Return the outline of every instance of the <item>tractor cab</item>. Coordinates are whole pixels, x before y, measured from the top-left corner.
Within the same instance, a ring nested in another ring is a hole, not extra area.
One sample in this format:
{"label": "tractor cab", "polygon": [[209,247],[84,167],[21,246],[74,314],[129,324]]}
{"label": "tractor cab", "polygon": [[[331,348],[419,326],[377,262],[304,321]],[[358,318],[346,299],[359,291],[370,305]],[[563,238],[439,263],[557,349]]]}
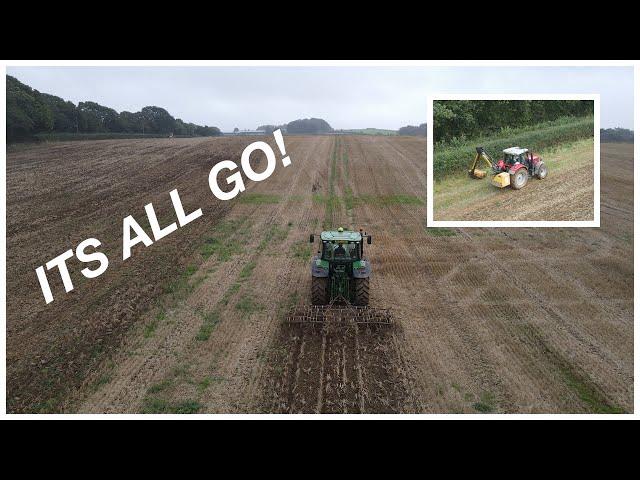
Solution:
{"label": "tractor cab", "polygon": [[505,165],[507,165],[510,167],[518,163],[525,165],[529,164],[528,154],[529,150],[525,148],[516,147],[513,147],[503,150],[504,158],[503,160]]}
{"label": "tractor cab", "polygon": [[321,259],[329,261],[348,261],[359,260],[362,255],[361,247],[362,237],[359,232],[346,232],[324,232],[321,234],[322,246]]}
{"label": "tractor cab", "polygon": [[[367,238],[367,243],[371,244],[371,236],[364,233],[356,231],[348,231],[341,227],[334,231],[323,231],[320,236],[322,249],[320,252],[320,259],[330,262],[350,262],[363,259],[364,255],[364,239]],[[314,242],[314,235],[310,235],[310,242]]]}
{"label": "tractor cab", "polygon": [[[333,303],[339,301],[357,305],[368,305],[368,281],[371,270],[370,264],[364,257],[364,238],[371,245],[371,235],[361,231],[349,231],[341,227],[334,231],[324,231],[320,234],[321,248],[311,261],[311,271],[315,287],[312,288],[313,304],[317,305]],[[315,240],[315,235],[311,234],[309,239],[312,244]]]}
{"label": "tractor cab", "polygon": [[359,242],[348,242],[339,240],[337,241],[323,241],[322,259],[329,261],[352,260],[360,259],[360,253]]}

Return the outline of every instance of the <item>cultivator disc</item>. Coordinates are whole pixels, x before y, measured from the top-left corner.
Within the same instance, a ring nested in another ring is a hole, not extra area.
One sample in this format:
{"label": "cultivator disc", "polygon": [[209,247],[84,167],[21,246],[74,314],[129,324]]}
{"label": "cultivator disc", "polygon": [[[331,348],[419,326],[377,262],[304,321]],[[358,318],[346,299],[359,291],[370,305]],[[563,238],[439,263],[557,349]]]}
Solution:
{"label": "cultivator disc", "polygon": [[389,326],[393,324],[393,318],[390,309],[364,306],[343,306],[325,305],[321,306],[307,305],[298,305],[291,307],[284,322],[292,324],[325,325],[348,325]]}

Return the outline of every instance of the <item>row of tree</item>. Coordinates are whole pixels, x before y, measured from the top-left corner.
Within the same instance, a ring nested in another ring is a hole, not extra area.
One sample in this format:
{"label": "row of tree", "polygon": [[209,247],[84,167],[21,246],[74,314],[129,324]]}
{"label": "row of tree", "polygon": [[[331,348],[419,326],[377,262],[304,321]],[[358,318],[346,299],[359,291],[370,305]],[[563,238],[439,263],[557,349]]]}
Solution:
{"label": "row of tree", "polygon": [[287,131],[286,130],[287,124],[282,124],[284,125],[264,125],[258,126],[256,130],[260,130],[265,131],[267,135],[271,135],[274,131],[279,129]]}
{"label": "row of tree", "polygon": [[467,138],[492,133],[505,128],[518,128],[536,124],[542,122],[555,120],[561,117],[573,117],[593,115],[594,102],[590,100],[437,100],[433,106],[434,140],[438,142],[447,142],[454,138]]}
{"label": "row of tree", "polygon": [[287,123],[287,133],[294,134],[316,134],[331,133],[333,129],[326,120],[315,118],[310,118],[306,119],[300,119]]}
{"label": "row of tree", "polygon": [[176,119],[163,108],[149,105],[138,112],[123,111],[119,113],[115,110],[90,101],[82,102],[76,105],[59,97],[40,92],[22,83],[14,77],[7,75],[7,140],[11,141],[29,137],[38,133],[112,133],[180,135],[189,136],[214,136],[222,134],[217,127],[202,126]]}
{"label": "row of tree", "polygon": [[266,134],[270,134],[274,131],[278,129],[284,130],[285,132],[293,134],[324,134],[333,132],[334,130],[327,121],[317,118],[307,118],[305,119],[298,119],[282,125],[262,125],[257,127],[257,130],[264,130]]}
{"label": "row of tree", "polygon": [[[257,127],[257,130],[264,130],[267,134],[271,134],[274,130],[281,129],[288,133],[303,134],[322,134],[331,133],[335,131],[326,120],[315,118],[300,119],[281,125],[262,125]],[[427,124],[424,123],[418,126],[409,126],[401,127],[398,131],[398,135],[427,136]],[[337,133],[346,132],[343,130],[338,130]]]}
{"label": "row of tree", "polygon": [[418,126],[407,125],[398,129],[398,135],[421,136],[427,136],[427,124],[423,123]]}
{"label": "row of tree", "polygon": [[634,134],[633,130],[626,129],[622,128],[611,128],[609,129],[601,129],[600,134],[601,142],[611,142],[634,143]]}

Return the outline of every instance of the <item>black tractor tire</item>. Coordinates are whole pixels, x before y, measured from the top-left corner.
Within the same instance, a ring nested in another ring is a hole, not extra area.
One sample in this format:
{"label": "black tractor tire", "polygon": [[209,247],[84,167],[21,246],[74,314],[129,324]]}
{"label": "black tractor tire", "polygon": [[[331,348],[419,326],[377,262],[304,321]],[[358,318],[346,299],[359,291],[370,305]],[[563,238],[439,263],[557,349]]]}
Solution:
{"label": "black tractor tire", "polygon": [[367,306],[369,303],[369,278],[357,278],[353,280],[355,288],[354,297],[354,305],[359,306]]}
{"label": "black tractor tire", "polygon": [[528,172],[525,168],[521,168],[515,173],[510,175],[510,187],[513,189],[518,190],[524,187],[528,182],[529,176]]}
{"label": "black tractor tire", "polygon": [[328,277],[312,277],[311,293],[313,305],[325,305],[329,303]]}
{"label": "black tractor tire", "polygon": [[548,174],[548,169],[544,163],[545,162],[541,162],[538,168],[538,172],[535,176],[539,179],[545,179]]}

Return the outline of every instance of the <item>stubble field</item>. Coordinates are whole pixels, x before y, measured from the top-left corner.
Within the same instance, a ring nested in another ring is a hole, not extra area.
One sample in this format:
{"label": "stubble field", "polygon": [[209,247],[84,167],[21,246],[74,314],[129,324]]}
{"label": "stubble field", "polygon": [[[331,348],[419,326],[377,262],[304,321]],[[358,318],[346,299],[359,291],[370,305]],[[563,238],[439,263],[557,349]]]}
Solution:
{"label": "stubble field", "polygon": [[[629,412],[633,409],[633,147],[625,145],[602,145],[601,229],[426,229],[426,145],[424,139],[408,137],[326,136],[285,137],[292,164],[228,202],[216,201],[207,185],[208,172],[214,163],[227,158],[238,162],[242,150],[253,138],[114,140],[53,144],[9,149],[7,163],[7,406],[9,412],[209,413],[300,412],[344,413]],[[289,305],[309,303],[309,234],[337,226],[365,228],[374,238],[366,253],[373,264],[371,304],[393,309],[397,326],[387,331],[283,327],[282,317]],[[100,238],[111,263],[106,273],[94,280],[81,279],[79,262],[69,264],[76,289],[65,295],[60,280],[51,280],[55,301],[44,304],[34,269],[89,236]],[[153,202],[162,225],[174,220],[168,192],[177,187],[187,212],[202,206],[204,216],[149,247],[135,246],[132,258],[121,263],[121,221],[130,213],[143,224],[145,203]]]}

